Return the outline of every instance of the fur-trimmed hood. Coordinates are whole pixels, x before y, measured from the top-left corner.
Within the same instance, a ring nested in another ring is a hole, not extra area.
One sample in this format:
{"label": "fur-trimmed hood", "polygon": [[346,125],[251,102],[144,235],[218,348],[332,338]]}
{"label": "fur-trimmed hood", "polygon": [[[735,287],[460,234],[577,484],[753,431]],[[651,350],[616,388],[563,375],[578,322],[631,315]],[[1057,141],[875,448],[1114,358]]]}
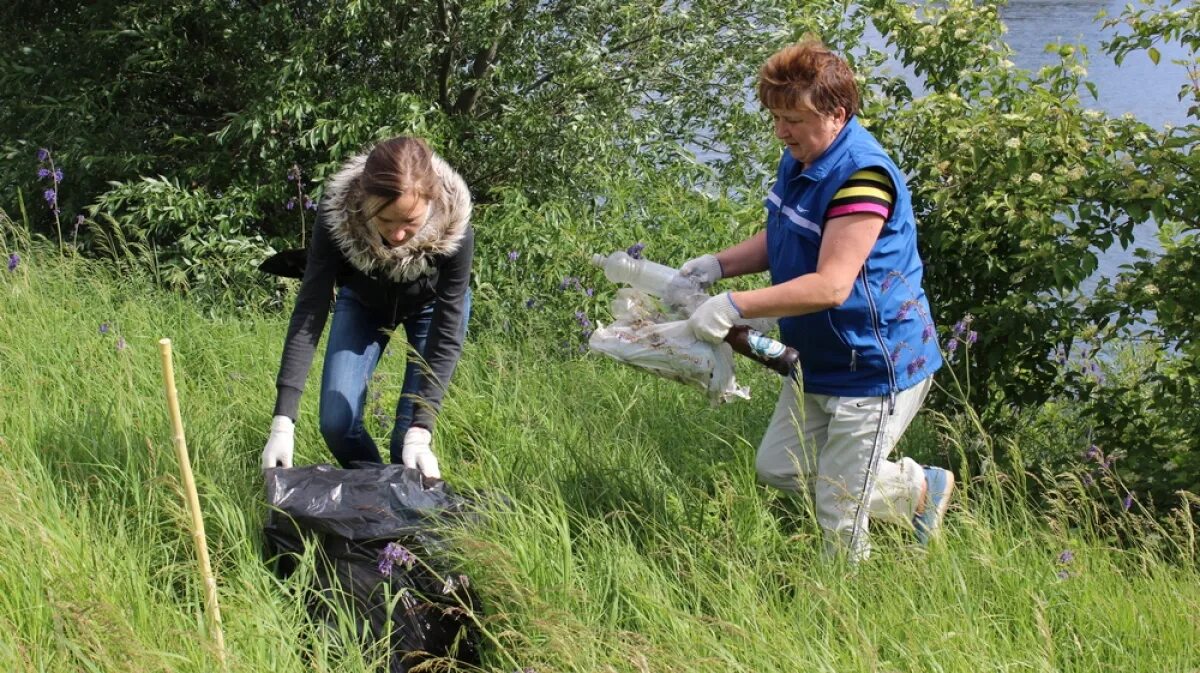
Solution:
{"label": "fur-trimmed hood", "polygon": [[369,275],[381,274],[396,282],[410,281],[434,271],[434,258],[454,255],[468,229],[472,206],[469,190],[461,177],[442,159],[436,155],[432,157],[433,169],[441,184],[431,200],[431,212],[425,225],[410,239],[395,248],[385,247],[376,228],[366,220],[361,212],[363,197],[360,181],[367,155],[363,153],[348,160],[338,172],[328,179],[322,204],[322,214],[334,242],[353,267]]}

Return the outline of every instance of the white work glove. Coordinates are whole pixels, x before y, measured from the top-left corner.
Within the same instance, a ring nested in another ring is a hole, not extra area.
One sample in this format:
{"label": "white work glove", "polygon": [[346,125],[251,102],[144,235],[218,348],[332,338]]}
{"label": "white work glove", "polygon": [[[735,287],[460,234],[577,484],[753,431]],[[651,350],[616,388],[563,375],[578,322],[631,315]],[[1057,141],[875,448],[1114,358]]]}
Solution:
{"label": "white work glove", "polygon": [[409,428],[405,434],[402,455],[402,462],[405,467],[420,470],[423,476],[437,479],[441,478],[438,461],[431,448],[431,434],[428,429],[413,426]]}
{"label": "white work glove", "polygon": [[683,263],[679,270],[680,275],[689,278],[699,285],[702,289],[706,289],[724,276],[719,260],[713,254],[706,254]]}
{"label": "white work glove", "polygon": [[727,292],[719,295],[712,297],[699,306],[688,319],[688,324],[697,338],[712,343],[721,343],[737,320],[741,317],[740,311],[733,301],[731,293]]}
{"label": "white work glove", "polygon": [[294,423],[288,416],[278,415],[273,418],[268,440],[262,454],[262,465],[263,469],[281,466],[287,468],[292,467],[294,448]]}

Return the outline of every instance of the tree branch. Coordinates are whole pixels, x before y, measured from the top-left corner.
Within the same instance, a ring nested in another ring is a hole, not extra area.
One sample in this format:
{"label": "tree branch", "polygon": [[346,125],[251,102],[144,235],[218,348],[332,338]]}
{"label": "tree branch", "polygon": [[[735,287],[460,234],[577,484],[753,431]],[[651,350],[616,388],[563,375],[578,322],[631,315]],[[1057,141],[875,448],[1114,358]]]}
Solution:
{"label": "tree branch", "polygon": [[450,21],[449,12],[445,0],[438,0],[435,26],[442,36],[445,44],[437,57],[437,82],[439,107],[444,110],[449,110],[450,106],[449,93],[449,82],[451,67],[452,42],[450,35]]}
{"label": "tree branch", "polygon": [[[656,33],[649,33],[645,35],[625,41],[607,50],[610,55],[619,53],[653,38],[658,37],[665,37],[673,33],[679,32],[685,28],[682,24]],[[531,93],[538,88],[549,82],[559,72],[553,70],[544,74],[530,85],[520,92],[519,96],[523,97]]]}
{"label": "tree branch", "polygon": [[483,81],[489,74],[499,55],[505,48],[511,38],[513,25],[522,25],[537,1],[514,0],[509,9],[509,16],[503,20],[492,43],[478,52],[473,60],[471,74],[474,83],[461,92],[452,109],[452,114],[461,115],[468,115],[473,112],[482,88]]}
{"label": "tree branch", "polygon": [[476,103],[480,92],[481,80],[489,73],[498,53],[502,41],[512,25],[510,20],[505,20],[501,26],[495,39],[489,46],[481,50],[474,58],[471,71],[471,75],[475,82],[461,92],[453,107],[451,114],[458,115],[467,115],[472,111]]}

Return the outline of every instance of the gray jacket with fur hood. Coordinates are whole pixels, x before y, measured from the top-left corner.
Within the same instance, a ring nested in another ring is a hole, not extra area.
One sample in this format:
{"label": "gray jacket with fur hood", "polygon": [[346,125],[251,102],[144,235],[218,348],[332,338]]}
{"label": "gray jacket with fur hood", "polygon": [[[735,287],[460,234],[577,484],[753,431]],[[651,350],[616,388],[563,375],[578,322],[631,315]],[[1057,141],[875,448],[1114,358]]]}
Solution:
{"label": "gray jacket with fur hood", "polygon": [[335,285],[347,288],[376,315],[382,328],[392,329],[433,301],[434,311],[425,347],[425,360],[434,376],[425,378],[414,413],[413,425],[431,428],[462,350],[463,325],[474,247],[470,194],[462,178],[440,157],[433,157],[433,165],[442,185],[431,201],[431,212],[425,225],[409,240],[394,248],[386,247],[375,227],[363,218],[360,208],[363,196],[359,181],[366,158],[365,154],[352,158],[325,183],[324,195],[314,227],[303,279],[289,325],[277,381],[276,414],[296,419],[301,394],[321,335],[329,314]]}

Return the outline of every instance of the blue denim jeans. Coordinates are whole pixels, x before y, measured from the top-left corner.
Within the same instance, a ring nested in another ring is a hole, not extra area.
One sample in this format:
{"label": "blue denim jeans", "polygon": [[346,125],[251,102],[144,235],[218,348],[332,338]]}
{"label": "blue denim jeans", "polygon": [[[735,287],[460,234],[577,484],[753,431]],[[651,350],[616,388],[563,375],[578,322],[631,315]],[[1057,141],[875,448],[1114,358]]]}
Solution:
{"label": "blue denim jeans", "polygon": [[[355,462],[381,463],[382,459],[376,444],[365,428],[363,422],[367,399],[367,386],[390,339],[388,324],[365,306],[349,288],[343,287],[337,295],[324,360],[319,405],[319,427],[325,442],[341,466],[349,468]],[[413,420],[414,400],[429,373],[424,365],[425,346],[436,303],[431,301],[402,322],[409,347],[400,398],[396,406],[390,444],[390,458],[393,463],[400,463],[404,437]],[[464,338],[470,312],[471,296],[468,289],[465,299],[463,329]]]}

